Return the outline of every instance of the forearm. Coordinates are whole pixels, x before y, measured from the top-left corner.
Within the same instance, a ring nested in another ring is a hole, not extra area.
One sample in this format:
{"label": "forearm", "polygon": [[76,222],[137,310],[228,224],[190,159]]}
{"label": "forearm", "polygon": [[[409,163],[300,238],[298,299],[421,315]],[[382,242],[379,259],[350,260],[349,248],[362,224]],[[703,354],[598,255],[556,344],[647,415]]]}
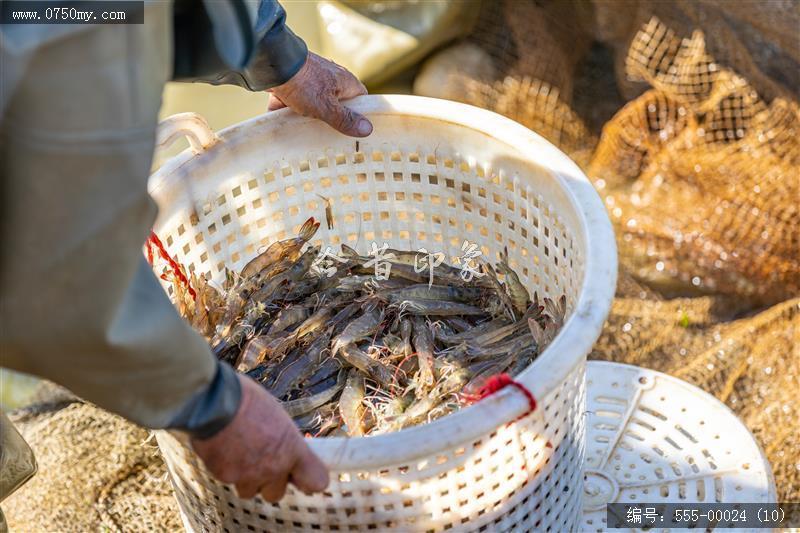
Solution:
{"label": "forearm", "polygon": [[[223,12],[224,4],[205,2],[206,9],[202,12],[201,3],[176,4],[175,61],[174,80],[179,81],[201,81],[217,85],[222,84],[236,85],[252,91],[261,91],[283,84],[295,75],[306,61],[308,50],[303,40],[296,36],[286,25],[286,14],[280,4],[273,0],[265,0],[260,3],[257,15],[252,28],[236,30],[235,26],[221,22],[228,18]],[[231,32],[238,40],[245,33],[253,50],[251,54],[237,64]]]}

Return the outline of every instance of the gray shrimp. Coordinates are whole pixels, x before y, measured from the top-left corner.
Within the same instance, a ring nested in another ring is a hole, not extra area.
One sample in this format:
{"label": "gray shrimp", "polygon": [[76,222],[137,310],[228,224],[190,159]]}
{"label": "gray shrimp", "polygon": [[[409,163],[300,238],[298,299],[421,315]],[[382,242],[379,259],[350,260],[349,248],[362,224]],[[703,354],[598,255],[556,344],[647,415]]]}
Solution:
{"label": "gray shrimp", "polygon": [[481,297],[483,291],[475,287],[462,287],[420,284],[416,284],[398,289],[388,291],[384,294],[390,301],[395,302],[419,298],[420,299],[437,300],[459,302],[469,302],[474,301]]}
{"label": "gray shrimp", "polygon": [[486,315],[486,311],[477,307],[462,303],[446,301],[419,299],[418,298],[400,301],[391,305],[403,311],[415,315],[440,316],[471,315],[471,316]]}
{"label": "gray shrimp", "polygon": [[334,338],[332,348],[332,355],[336,355],[343,347],[353,344],[361,340],[372,336],[376,331],[382,319],[382,314],[376,310],[370,308],[358,318],[350,322],[339,335]]}
{"label": "gray shrimp", "polygon": [[349,436],[360,436],[365,433],[364,420],[364,415],[365,409],[363,403],[365,395],[365,388],[364,377],[358,369],[351,369],[348,374],[346,382],[339,401],[339,409],[340,415],[347,427],[347,432]]}
{"label": "gray shrimp", "polygon": [[287,239],[273,243],[262,253],[258,255],[245,265],[241,272],[241,277],[246,279],[251,277],[269,266],[286,257],[295,257],[299,255],[302,248],[315,234],[320,224],[311,217],[302,225],[298,237]]}
{"label": "gray shrimp", "polygon": [[272,334],[284,331],[309,317],[309,307],[294,305],[281,310],[277,315],[268,332]]}
{"label": "gray shrimp", "polygon": [[389,367],[377,360],[373,359],[362,350],[351,344],[346,344],[341,349],[339,355],[342,359],[352,366],[365,373],[386,388],[390,388],[393,384],[393,375],[392,371]]}
{"label": "gray shrimp", "polygon": [[281,398],[294,388],[297,384],[309,377],[323,362],[323,356],[327,349],[330,338],[330,332],[328,331],[315,339],[308,347],[304,349],[299,357],[276,371],[277,375],[270,388],[272,392],[276,397]]}
{"label": "gray shrimp", "polygon": [[528,292],[516,273],[504,260],[497,264],[497,270],[504,275],[506,289],[513,306],[516,316],[520,316],[524,314],[528,308],[530,300]]}
{"label": "gray shrimp", "polygon": [[487,261],[480,256],[476,260],[481,266],[486,275],[481,278],[488,282],[500,300],[503,309],[512,321],[516,320],[513,303],[498,279],[495,271]]}
{"label": "gray shrimp", "polygon": [[416,394],[420,397],[433,386],[435,380],[434,376],[433,367],[434,353],[435,349],[433,336],[429,326],[424,318],[415,315],[413,325],[413,345],[417,355],[419,369]]}
{"label": "gray shrimp", "polygon": [[303,415],[331,401],[345,386],[347,371],[341,370],[338,375],[335,385],[312,396],[304,397],[282,403],[284,410],[293,418]]}

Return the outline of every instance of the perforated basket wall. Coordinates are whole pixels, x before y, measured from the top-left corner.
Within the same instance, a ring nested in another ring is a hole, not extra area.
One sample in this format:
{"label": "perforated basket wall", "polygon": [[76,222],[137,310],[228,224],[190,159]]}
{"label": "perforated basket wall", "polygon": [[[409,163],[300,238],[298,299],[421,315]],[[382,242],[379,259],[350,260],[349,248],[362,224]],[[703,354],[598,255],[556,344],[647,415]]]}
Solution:
{"label": "perforated basket wall", "polygon": [[198,531],[285,530],[361,531],[387,529],[425,531],[515,529],[565,531],[576,527],[581,510],[585,357],[599,333],[613,294],[616,269],[614,240],[605,212],[593,188],[570,160],[546,141],[508,119],[465,105],[419,97],[363,97],[351,104],[372,119],[376,129],[370,138],[359,141],[339,135],[321,124],[286,112],[273,113],[230,128],[197,155],[188,151],[167,162],[151,179],[151,193],[161,208],[155,230],[173,254],[190,270],[220,280],[226,266],[238,269],[265,244],[293,235],[308,216],[324,219],[325,198],[332,204],[334,229],[321,228],[315,243],[336,248],[344,242],[366,253],[372,242],[403,248],[445,252],[451,260],[461,255],[464,241],[476,244],[493,261],[506,246],[512,264],[531,291],[554,298],[566,293],[569,319],[558,338],[519,378],[540,401],[537,411],[509,424],[528,409],[526,399],[510,388],[450,416],[400,432],[373,437],[311,439],[310,444],[332,470],[332,482],[326,493],[310,496],[291,490],[279,504],[237,498],[233,489],[216,482],[179,438],[163,431],[158,437],[187,527]]}

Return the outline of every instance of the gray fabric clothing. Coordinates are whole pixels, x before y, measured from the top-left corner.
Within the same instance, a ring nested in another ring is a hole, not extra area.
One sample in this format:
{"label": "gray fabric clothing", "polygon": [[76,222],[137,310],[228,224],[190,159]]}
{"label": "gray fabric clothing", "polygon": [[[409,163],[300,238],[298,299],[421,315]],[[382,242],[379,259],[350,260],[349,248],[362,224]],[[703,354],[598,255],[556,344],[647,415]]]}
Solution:
{"label": "gray fabric clothing", "polygon": [[[144,25],[95,26],[68,31],[54,28],[55,40],[32,25],[28,34],[18,26],[1,28],[0,41],[4,69],[14,74],[2,84],[3,111],[0,126],[0,170],[2,177],[0,287],[0,365],[52,379],[102,407],[150,428],[175,427],[205,437],[224,426],[237,411],[241,390],[232,369],[217,362],[204,341],[176,313],[142,256],[142,246],[157,211],[145,190],[163,84],[174,75],[172,5],[162,2],[147,2]],[[241,65],[220,64],[224,74],[239,66],[249,88],[260,88],[285,81],[299,69],[298,53],[306,54],[305,45],[284,26],[285,13],[275,1],[263,1],[247,38],[260,40],[227,52],[219,40],[237,30],[229,27],[213,32],[218,39],[216,48],[207,32],[204,50],[215,48],[218,57]],[[189,61],[196,69],[188,74],[201,75],[212,63]]]}
{"label": "gray fabric clothing", "polygon": [[[241,387],[233,370],[215,359],[203,338],[179,317],[142,255],[142,246],[156,217],[156,206],[146,191],[164,82],[173,77],[173,36],[177,26],[170,2],[146,2],[143,25],[0,26],[0,258],[0,365],[53,380],[101,407],[149,428],[177,428],[204,439],[223,428],[236,413],[241,399]],[[194,67],[185,72],[198,77],[215,65],[220,68],[214,80],[230,79],[252,89],[262,89],[287,80],[304,64],[306,46],[284,26],[284,12],[275,1],[263,1],[258,12],[258,23],[240,15],[256,11],[237,9],[239,27],[230,27],[230,17],[212,22],[216,48],[209,33],[194,33],[203,38],[201,46],[178,49],[211,61],[192,59],[180,63]],[[29,449],[2,417],[0,500],[16,487],[7,458]],[[237,30],[244,36],[236,46],[226,47]],[[0,511],[0,530],[6,524]]]}
{"label": "gray fabric clothing", "polygon": [[[292,77],[305,62],[308,52],[306,44],[285,25],[286,12],[275,0],[266,0],[259,2],[236,0],[206,0],[202,3],[192,0],[176,0],[174,8],[175,58],[173,79],[183,81],[202,81],[214,84],[228,84],[240,86],[252,91],[264,90],[283,83]],[[208,35],[213,34],[213,43]]]}
{"label": "gray fabric clothing", "polygon": [[8,104],[0,125],[0,234],[3,244],[0,266],[0,365],[59,382],[80,396],[147,427],[166,427],[192,397],[208,386],[218,366],[205,342],[178,316],[142,255],[142,245],[156,216],[156,208],[146,189],[163,86],[171,74],[171,25],[169,5],[156,3],[147,6],[144,25],[95,26],[91,31],[76,32],[36,49]]}
{"label": "gray fabric clothing", "polygon": [[237,410],[241,400],[241,385],[234,369],[226,363],[218,362],[215,376],[207,386],[194,394],[172,418],[169,422],[167,427],[188,431],[194,438],[204,439],[209,438],[227,425]]}
{"label": "gray fabric clothing", "polygon": [[[215,84],[234,84],[254,91],[263,90],[284,83],[302,67],[308,52],[306,44],[285,25],[286,12],[276,0],[177,0],[170,2],[146,0],[146,9],[151,10],[154,3],[173,10],[174,57],[173,70],[169,78],[181,81],[203,81]],[[97,26],[85,24],[47,25],[0,25],[0,58],[4,70],[0,78],[0,116],[30,60],[38,49],[80,33],[96,31]]]}

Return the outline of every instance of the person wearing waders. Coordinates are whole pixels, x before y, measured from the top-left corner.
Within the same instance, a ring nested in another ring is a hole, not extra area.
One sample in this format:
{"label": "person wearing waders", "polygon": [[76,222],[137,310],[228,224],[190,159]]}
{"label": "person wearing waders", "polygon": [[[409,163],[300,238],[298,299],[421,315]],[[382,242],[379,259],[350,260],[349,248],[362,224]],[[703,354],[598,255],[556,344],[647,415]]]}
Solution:
{"label": "person wearing waders", "polygon": [[[162,89],[168,80],[189,80],[238,85],[252,91],[269,90],[269,110],[287,106],[299,113],[320,119],[347,136],[363,137],[372,133],[371,123],[339,102],[366,93],[365,87],[347,70],[314,54],[285,24],[285,12],[276,1],[210,0],[176,2],[144,2],[144,23],[123,25],[45,25],[9,24],[0,26],[0,236],[0,366],[46,378],[64,386],[81,397],[147,428],[168,428],[187,432],[196,452],[219,480],[235,485],[240,496],[248,498],[260,493],[268,502],[280,500],[289,482],[306,493],[324,490],[329,482],[326,467],[311,451],[280,404],[258,384],[215,359],[204,339],[179,317],[144,258],[143,245],[157,214],[147,189]],[[36,468],[33,454],[6,417],[0,414],[0,501],[32,476]],[[7,529],[0,511],[0,531]]]}

